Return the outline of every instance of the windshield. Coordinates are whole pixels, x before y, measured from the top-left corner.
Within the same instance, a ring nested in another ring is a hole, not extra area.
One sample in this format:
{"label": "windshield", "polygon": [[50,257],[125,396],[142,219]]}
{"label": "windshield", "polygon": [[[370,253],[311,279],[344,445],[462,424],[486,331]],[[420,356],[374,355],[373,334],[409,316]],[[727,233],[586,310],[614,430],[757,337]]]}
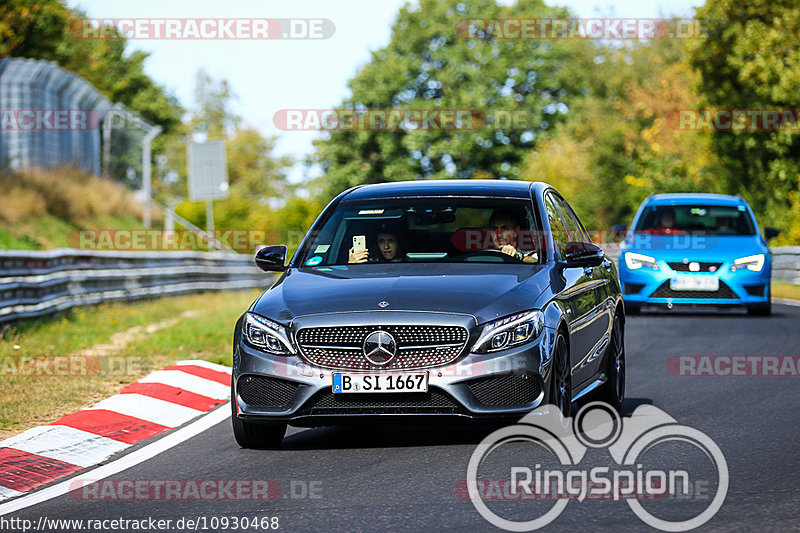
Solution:
{"label": "windshield", "polygon": [[723,236],[728,235],[755,235],[755,228],[745,206],[663,205],[646,207],[639,219],[635,231],[639,233],[671,235],[682,234],[702,234]]}
{"label": "windshield", "polygon": [[423,262],[430,263],[465,262],[530,264],[540,262],[540,248],[535,237],[539,234],[530,201],[521,199],[437,197],[432,198],[380,199],[341,202],[305,250],[301,260],[303,266],[350,265],[373,263]]}

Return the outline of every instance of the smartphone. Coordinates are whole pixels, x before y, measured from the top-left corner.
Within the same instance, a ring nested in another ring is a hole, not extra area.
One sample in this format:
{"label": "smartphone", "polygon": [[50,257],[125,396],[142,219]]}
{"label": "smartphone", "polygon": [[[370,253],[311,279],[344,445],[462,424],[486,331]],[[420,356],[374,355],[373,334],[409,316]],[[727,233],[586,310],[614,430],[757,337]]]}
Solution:
{"label": "smartphone", "polygon": [[353,237],[353,246],[354,252],[358,252],[366,249],[366,237],[363,235],[357,235]]}

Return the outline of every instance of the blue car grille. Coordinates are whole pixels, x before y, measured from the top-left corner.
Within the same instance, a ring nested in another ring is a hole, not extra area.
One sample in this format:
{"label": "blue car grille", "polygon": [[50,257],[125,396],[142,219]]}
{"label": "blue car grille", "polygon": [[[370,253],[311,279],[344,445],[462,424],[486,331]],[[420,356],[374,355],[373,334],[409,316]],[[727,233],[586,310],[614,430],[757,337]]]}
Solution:
{"label": "blue car grille", "polygon": [[[698,262],[699,268],[700,269],[694,272],[717,272],[722,264],[721,262]],[[669,262],[667,263],[672,270],[680,272],[690,272],[690,262]]]}
{"label": "blue car grille", "polygon": [[702,291],[680,290],[674,290],[670,288],[670,281],[668,279],[649,297],[654,298],[692,299],[737,299],[739,298],[729,286],[722,280],[719,281],[719,287],[717,291]]}

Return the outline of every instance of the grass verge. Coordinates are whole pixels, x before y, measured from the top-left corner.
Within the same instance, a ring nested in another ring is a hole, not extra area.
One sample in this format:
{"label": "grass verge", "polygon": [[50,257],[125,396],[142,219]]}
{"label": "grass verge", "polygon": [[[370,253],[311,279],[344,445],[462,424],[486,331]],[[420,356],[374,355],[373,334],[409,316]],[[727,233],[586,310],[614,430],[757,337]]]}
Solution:
{"label": "grass verge", "polygon": [[771,293],[774,298],[792,299],[800,301],[800,285],[797,285],[785,282],[773,282],[771,288]]}
{"label": "grass verge", "polygon": [[230,365],[232,334],[236,319],[258,295],[258,291],[214,292],[128,303],[112,303],[73,310],[51,319],[29,322],[7,332],[0,345],[0,440],[36,425],[46,424],[116,393],[124,386],[139,379],[148,373],[182,359],[194,358]]}

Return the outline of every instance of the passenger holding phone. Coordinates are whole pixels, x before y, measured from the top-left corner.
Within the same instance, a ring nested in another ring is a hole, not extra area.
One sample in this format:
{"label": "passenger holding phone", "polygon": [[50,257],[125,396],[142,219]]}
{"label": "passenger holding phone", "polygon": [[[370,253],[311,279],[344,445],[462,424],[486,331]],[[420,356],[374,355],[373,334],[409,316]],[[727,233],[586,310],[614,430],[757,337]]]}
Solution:
{"label": "passenger holding phone", "polygon": [[[379,262],[399,262],[403,256],[403,252],[401,252],[401,241],[399,237],[401,230],[397,224],[386,223],[382,223],[378,229],[376,240],[378,249],[380,251]],[[357,235],[353,237],[353,246],[349,251],[348,263],[364,263],[369,261],[369,252],[366,246],[366,236],[362,235]]]}
{"label": "passenger holding phone", "polygon": [[348,263],[364,263],[368,262],[369,256],[369,252],[366,246],[366,235],[355,235],[353,238],[353,246],[349,250],[349,254]]}

